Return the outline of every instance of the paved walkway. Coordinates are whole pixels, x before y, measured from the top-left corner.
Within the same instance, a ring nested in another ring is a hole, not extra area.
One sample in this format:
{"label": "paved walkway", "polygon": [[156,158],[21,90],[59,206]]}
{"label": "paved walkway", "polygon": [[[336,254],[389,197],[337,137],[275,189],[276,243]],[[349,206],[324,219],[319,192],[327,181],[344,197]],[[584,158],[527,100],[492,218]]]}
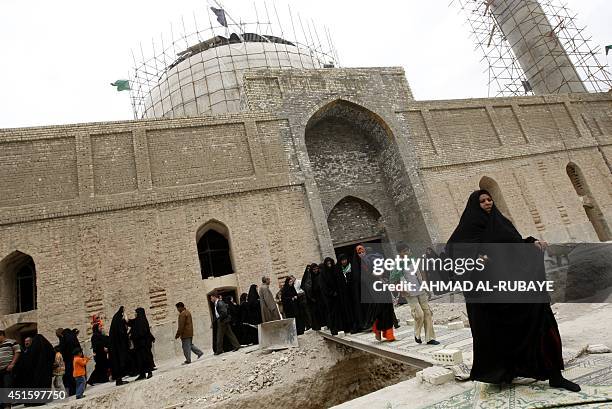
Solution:
{"label": "paved walkway", "polygon": [[442,349],[456,349],[462,351],[464,362],[470,366],[472,359],[472,342],[470,328],[451,330],[444,326],[435,326],[436,338],[440,343],[439,345],[417,344],[414,339],[414,332],[413,325],[405,325],[395,330],[396,342],[377,341],[372,332],[334,336],[327,331],[321,331],[321,335],[330,340],[383,357],[422,368],[434,365],[433,353]]}
{"label": "paved walkway", "polygon": [[[568,406],[595,409],[612,409],[612,353],[576,356],[586,344],[605,344],[612,347],[612,304],[567,304],[558,308],[557,317],[564,345],[564,358],[566,365],[564,376],[580,384],[582,388],[580,394],[549,388],[547,382],[537,382],[529,380],[503,387],[476,382],[451,382],[437,386],[420,382],[416,379],[405,381],[340,405],[335,408],[350,409],[442,409],[537,408],[555,408]],[[442,343],[437,346],[415,344],[412,326],[408,325],[396,330],[397,342],[378,342],[371,333],[335,336],[322,331],[323,337],[364,351],[423,368],[434,364],[432,354],[439,349],[460,349],[463,354],[464,362],[470,367],[472,360],[472,342],[469,328],[450,330],[443,326],[436,326],[436,339]]]}

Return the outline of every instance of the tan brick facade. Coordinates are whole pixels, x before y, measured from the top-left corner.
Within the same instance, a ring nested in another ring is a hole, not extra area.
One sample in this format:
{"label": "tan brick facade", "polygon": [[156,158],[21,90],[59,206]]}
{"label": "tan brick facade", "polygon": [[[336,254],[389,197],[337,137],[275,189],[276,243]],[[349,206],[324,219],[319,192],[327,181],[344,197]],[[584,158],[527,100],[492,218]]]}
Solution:
{"label": "tan brick facade", "polygon": [[[289,273],[301,276],[305,264],[332,254],[334,245],[377,234],[388,240],[444,241],[455,226],[469,193],[481,183],[492,191],[522,233],[542,237],[550,241],[598,241],[598,237],[568,172],[568,163],[602,220],[612,225],[612,94],[599,94],[445,101],[414,101],[401,68],[374,69],[286,70],[254,71],[245,75],[245,89],[249,110],[239,114],[178,119],[116,122],[0,130],[0,261],[0,290],[1,326],[36,321],[40,331],[54,341],[53,329],[59,326],[80,328],[85,337],[90,314],[101,312],[109,319],[121,304],[130,312],[139,305],[147,309],[157,337],[156,352],[160,357],[180,352],[173,338],[176,322],[175,302],[183,301],[194,315],[197,344],[210,344],[210,323],[206,294],[216,287],[235,287],[243,293],[264,274],[279,278]],[[196,243],[198,231],[208,223],[223,227],[228,237],[234,274],[202,281]],[[34,313],[14,313],[10,257],[16,250],[32,257],[37,269],[38,308]]]}

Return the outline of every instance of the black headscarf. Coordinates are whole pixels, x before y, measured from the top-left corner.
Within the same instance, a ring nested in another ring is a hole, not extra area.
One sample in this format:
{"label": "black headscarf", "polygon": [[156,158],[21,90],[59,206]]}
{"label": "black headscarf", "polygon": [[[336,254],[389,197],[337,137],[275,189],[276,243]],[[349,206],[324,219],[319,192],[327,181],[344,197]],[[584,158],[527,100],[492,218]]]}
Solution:
{"label": "black headscarf", "polygon": [[250,304],[250,302],[258,301],[260,298],[257,290],[257,286],[256,284],[252,284],[249,289],[247,300]]}
{"label": "black headscarf", "polygon": [[[334,260],[330,257],[325,257],[323,264],[323,275],[324,291],[325,295],[329,298],[337,296],[337,291],[336,274],[335,276],[336,268],[336,264]],[[329,267],[328,264],[332,264]]]}
{"label": "black headscarf", "polygon": [[301,279],[300,286],[300,287],[304,292],[309,297],[312,291],[312,285],[313,285],[312,281],[311,264],[305,265],[305,269]]}
{"label": "black headscarf", "polygon": [[[532,243],[537,240],[532,237],[523,239],[510,220],[501,213],[493,201],[490,214],[480,207],[480,195],[486,194],[493,198],[487,190],[482,189],[474,191],[469,197],[467,204],[457,227],[449,239],[446,248],[446,254],[453,259],[470,258],[475,260],[482,255],[487,255],[488,260],[483,271],[475,271],[454,276],[461,280],[471,280],[475,284],[483,279],[494,283],[498,280],[546,280],[542,254],[535,246],[520,245],[520,243]],[[479,293],[465,293],[466,297],[494,295],[498,300],[500,297],[517,299],[517,297],[523,295],[533,301],[547,300],[546,294],[536,294],[532,296],[526,293]],[[513,243],[513,245],[504,245],[500,243]]]}
{"label": "black headscarf", "polygon": [[485,194],[492,196],[487,190],[481,189],[475,191],[470,195],[464,211],[461,217],[458,225],[447,242],[452,243],[518,243],[523,242],[522,238],[510,220],[504,216],[493,202],[492,208],[489,214],[480,207],[480,195]]}
{"label": "black headscarf", "polygon": [[151,347],[152,342],[154,339],[150,331],[150,326],[146,317],[144,308],[140,307],[135,310],[136,316],[133,321],[131,327],[131,332],[130,334],[135,348],[142,347]]}
{"label": "black headscarf", "polygon": [[108,338],[103,334],[99,328],[99,324],[94,324],[92,328],[93,332],[91,337],[92,349],[95,354],[104,354],[103,347],[108,347]]}

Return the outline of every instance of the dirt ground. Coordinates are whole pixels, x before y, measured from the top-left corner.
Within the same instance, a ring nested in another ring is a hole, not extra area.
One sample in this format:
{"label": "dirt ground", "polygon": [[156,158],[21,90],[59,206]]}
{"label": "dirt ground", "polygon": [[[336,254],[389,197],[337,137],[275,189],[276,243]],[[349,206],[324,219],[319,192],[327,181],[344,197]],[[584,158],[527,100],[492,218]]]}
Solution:
{"label": "dirt ground", "polygon": [[[181,365],[182,357],[159,363],[152,379],[133,382],[118,388],[111,383],[88,388],[85,399],[77,401],[73,398],[67,401],[55,403],[52,407],[71,408],[209,408],[255,408],[278,407],[325,408],[345,402],[413,377],[416,370],[408,366],[373,357],[362,352],[326,341],[315,332],[309,331],[298,339],[301,347],[267,354],[252,346],[214,357],[211,352],[189,365]],[[610,342],[608,325],[596,326],[592,319],[609,318],[609,304],[561,304],[552,306],[558,321],[568,323],[561,325],[564,344],[574,354],[586,341],[580,334],[582,324],[590,327],[590,340],[596,339],[603,343]],[[464,303],[447,303],[448,299],[442,298],[431,302],[435,324],[441,324],[461,320],[467,323]],[[405,321],[411,316],[408,304],[396,308],[396,314],[402,326],[409,325]],[[596,334],[598,328],[605,332]]]}
{"label": "dirt ground", "polygon": [[133,382],[119,388],[112,383],[87,388],[84,399],[54,403],[51,407],[68,408],[238,408],[287,407],[294,406],[304,408],[325,408],[363,395],[414,376],[414,368],[369,356],[365,353],[327,341],[312,330],[299,337],[300,347],[266,354],[255,347],[246,347],[238,351],[214,357],[210,351],[203,357],[189,365],[181,365],[181,358],[159,363],[151,379]]}

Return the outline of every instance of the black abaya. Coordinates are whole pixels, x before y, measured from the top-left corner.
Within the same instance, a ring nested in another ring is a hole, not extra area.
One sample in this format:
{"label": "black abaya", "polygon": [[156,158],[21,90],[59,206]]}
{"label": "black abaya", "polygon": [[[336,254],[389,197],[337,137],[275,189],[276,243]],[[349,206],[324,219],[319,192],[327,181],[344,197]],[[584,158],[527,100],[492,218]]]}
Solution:
{"label": "black abaya", "polygon": [[310,312],[311,326],[313,330],[320,330],[322,326],[326,326],[326,318],[323,289],[323,277],[318,265],[314,263],[305,272],[301,282],[301,287],[306,296],[308,307]]}
{"label": "black abaya", "polygon": [[285,318],[293,318],[295,319],[297,334],[301,336],[304,332],[304,324],[301,312],[299,308],[299,304],[297,292],[293,284],[289,284],[289,276],[287,278],[281,292],[281,299],[285,316]]}
{"label": "black abaya", "polygon": [[[353,316],[350,278],[352,274],[352,265],[348,264],[349,270],[345,276],[342,265],[339,261],[335,272],[337,288],[339,308],[340,319],[338,328],[346,333],[352,331],[353,327]],[[340,261],[343,258],[339,258]]]}
{"label": "black abaya", "polygon": [[60,350],[65,366],[65,372],[62,379],[67,392],[71,396],[76,394],[76,382],[73,376],[73,365],[74,351],[81,348],[80,343],[75,333],[70,329],[64,329],[61,334],[59,346]]}
{"label": "black abaya", "polygon": [[323,263],[323,269],[322,273],[323,277],[323,292],[325,297],[325,301],[327,316],[327,325],[332,335],[336,335],[343,325],[342,322],[341,306],[338,291],[337,268],[333,259],[329,257],[326,257]]}
{"label": "black abaya", "polygon": [[[525,377],[543,380],[560,375],[563,366],[561,340],[556,321],[548,302],[514,303],[487,303],[488,295],[473,293],[466,293],[466,306],[473,339],[474,358],[471,373],[471,380],[498,384],[504,382],[511,382],[514,377]],[[536,247],[530,244],[528,249],[520,250],[523,257],[513,256],[513,249],[525,247],[517,243],[533,243],[535,239],[531,237],[523,239],[509,220],[502,215],[494,204],[489,215],[480,207],[479,200],[480,195],[488,192],[481,190],[471,194],[464,212],[457,227],[450,238],[446,253],[452,258],[465,257],[475,257],[485,254],[490,258],[483,272],[464,277],[473,281],[487,276],[487,271],[495,271],[495,275],[506,274],[505,279],[521,279],[530,274],[532,279],[541,279],[544,275],[543,258]],[[489,243],[516,243],[514,246],[506,246],[502,249],[499,245]],[[458,245],[454,243],[473,243],[472,246]]]}
{"label": "black abaya", "polygon": [[39,389],[51,387],[53,373],[53,365],[55,358],[55,352],[53,347],[45,337],[39,334],[32,337],[32,342],[27,352],[22,355],[19,359],[16,368],[18,377],[16,386],[20,388],[30,388]]}
{"label": "black abaya", "polygon": [[130,323],[131,329],[130,334],[134,348],[135,361],[136,365],[136,372],[141,376],[152,372],[154,365],[152,351],[152,345],[155,339],[150,330],[150,327],[143,308],[136,308],[136,316]]}
{"label": "black abaya", "polygon": [[120,381],[123,376],[127,375],[130,365],[130,358],[129,341],[126,322],[123,317],[123,312],[124,308],[120,307],[113,317],[111,323],[109,334],[110,345],[109,354],[112,370],[113,379]]}
{"label": "black abaya", "polygon": [[95,367],[89,378],[88,382],[91,386],[97,383],[105,383],[109,381],[109,375],[110,363],[107,351],[109,347],[109,337],[101,332],[97,324],[95,324],[93,328],[93,333],[91,339],[92,349],[94,356]]}

